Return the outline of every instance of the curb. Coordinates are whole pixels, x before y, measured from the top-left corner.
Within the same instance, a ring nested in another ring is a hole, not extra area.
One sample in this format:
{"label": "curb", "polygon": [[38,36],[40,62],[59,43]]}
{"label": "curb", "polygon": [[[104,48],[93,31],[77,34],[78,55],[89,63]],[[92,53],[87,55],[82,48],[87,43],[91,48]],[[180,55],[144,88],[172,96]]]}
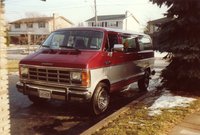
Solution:
{"label": "curb", "polygon": [[151,91],[140,97],[135,100],[134,100],[130,103],[120,109],[107,117],[102,120],[88,129],[81,133],[80,135],[91,135],[98,131],[109,124],[111,122],[114,120],[120,115],[124,113],[130,109],[130,105],[131,106],[136,104],[145,98],[150,95],[157,90],[152,90],[154,91]]}

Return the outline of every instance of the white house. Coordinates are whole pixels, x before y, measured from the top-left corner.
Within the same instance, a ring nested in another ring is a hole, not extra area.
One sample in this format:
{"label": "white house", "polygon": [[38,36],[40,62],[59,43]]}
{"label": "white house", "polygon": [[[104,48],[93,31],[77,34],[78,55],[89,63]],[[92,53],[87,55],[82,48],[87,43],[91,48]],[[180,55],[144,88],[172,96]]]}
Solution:
{"label": "white house", "polygon": [[161,25],[170,21],[174,19],[173,18],[169,18],[166,17],[162,18],[154,20],[148,22],[147,29],[147,33],[152,37],[153,43],[155,47],[158,45],[158,40],[157,42],[158,38],[157,37],[159,33],[158,32],[159,28]]}
{"label": "white house", "polygon": [[67,19],[61,16],[55,16],[55,15],[52,17],[44,17],[26,18],[21,19],[10,23],[10,29],[9,34],[11,38],[11,43],[20,44],[26,44],[28,43],[33,44],[37,44],[41,42],[44,38],[53,31],[57,29],[69,27],[73,27],[73,23]]}
{"label": "white house", "polygon": [[163,18],[162,18],[154,20],[148,22],[148,30],[149,34],[153,34],[153,33],[158,31],[159,26],[164,23],[169,22],[171,19],[172,21],[172,19],[165,17]]}
{"label": "white house", "polygon": [[125,30],[129,30],[139,32],[141,31],[141,27],[139,21],[135,18],[133,14],[128,14],[128,12],[125,13],[127,14],[110,15],[103,15],[97,16],[97,24],[95,24],[95,17],[89,19],[85,21],[87,24],[87,26],[93,27],[97,26],[98,27],[106,27],[120,29]]}

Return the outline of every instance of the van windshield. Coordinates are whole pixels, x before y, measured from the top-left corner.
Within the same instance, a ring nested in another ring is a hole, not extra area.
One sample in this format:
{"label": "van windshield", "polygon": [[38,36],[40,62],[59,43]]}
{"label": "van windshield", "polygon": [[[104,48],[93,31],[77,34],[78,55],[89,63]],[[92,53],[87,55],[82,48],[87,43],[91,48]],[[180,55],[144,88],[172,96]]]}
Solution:
{"label": "van windshield", "polygon": [[64,31],[55,32],[51,33],[48,38],[47,38],[43,44],[44,47],[48,47],[52,49],[64,48],[68,48],[93,50],[98,50],[101,48],[103,39],[103,32],[98,31],[84,30],[65,30],[67,31],[62,30]]}

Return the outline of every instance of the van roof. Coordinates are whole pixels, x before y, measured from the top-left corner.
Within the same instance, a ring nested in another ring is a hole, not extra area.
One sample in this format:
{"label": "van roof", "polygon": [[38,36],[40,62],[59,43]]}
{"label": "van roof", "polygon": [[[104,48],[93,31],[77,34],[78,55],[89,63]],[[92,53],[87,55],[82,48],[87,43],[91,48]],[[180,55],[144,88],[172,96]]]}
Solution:
{"label": "van roof", "polygon": [[100,27],[72,27],[70,28],[59,29],[55,31],[71,30],[93,30],[100,31],[115,32],[125,34],[130,34],[133,35],[131,34],[135,35],[148,36],[149,36],[149,35],[142,33],[132,31],[128,31],[117,29],[110,28]]}

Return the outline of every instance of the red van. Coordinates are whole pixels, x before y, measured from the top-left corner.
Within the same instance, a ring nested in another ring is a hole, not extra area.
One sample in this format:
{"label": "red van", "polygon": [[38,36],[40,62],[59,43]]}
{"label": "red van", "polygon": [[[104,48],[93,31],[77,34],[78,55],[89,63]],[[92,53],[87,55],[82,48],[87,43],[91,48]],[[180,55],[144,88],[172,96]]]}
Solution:
{"label": "red van", "polygon": [[18,91],[26,95],[28,95],[29,99],[35,103],[39,103],[51,99],[55,99],[69,101],[73,101],[88,102],[94,114],[98,115],[104,112],[109,107],[110,96],[113,92],[122,91],[130,84],[137,81],[140,90],[144,91],[147,89],[149,82],[149,77],[154,61],[154,54],[150,37],[144,34],[134,33],[105,28],[87,27],[82,28],[78,27],[79,28],[70,28],[57,30],[51,33],[47,39],[44,42],[41,48],[36,52],[21,60],[19,66],[20,80],[17,84]]}

